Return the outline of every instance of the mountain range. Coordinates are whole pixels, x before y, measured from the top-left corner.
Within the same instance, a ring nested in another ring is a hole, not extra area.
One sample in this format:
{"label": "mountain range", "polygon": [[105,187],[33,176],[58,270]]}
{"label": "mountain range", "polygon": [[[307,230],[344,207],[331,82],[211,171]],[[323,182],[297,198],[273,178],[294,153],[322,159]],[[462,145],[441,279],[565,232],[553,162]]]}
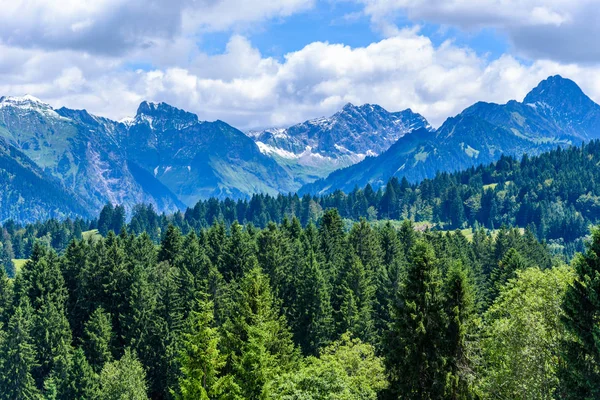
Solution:
{"label": "mountain range", "polygon": [[122,204],[129,210],[137,203],[151,203],[158,211],[173,212],[209,197],[245,198],[255,193],[325,193],[340,189],[346,191],[369,184],[378,188],[393,176],[404,177],[413,182],[432,177],[439,171],[453,171],[496,160],[503,154],[519,156],[524,153],[536,154],[554,148],[600,137],[600,108],[571,80],[553,76],[543,81],[520,102],[512,101],[502,105],[480,102],[449,118],[437,129],[433,129],[424,117],[410,110],[390,112],[375,104],[356,105],[348,104],[332,116],[314,119],[289,127],[244,133],[221,121],[200,121],[196,115],[163,103],[141,102],[134,117],[119,122],[90,114],[85,110],[57,109],[32,96],[0,98],[0,183],[4,190],[0,202],[0,220],[11,218],[27,221],[44,217],[89,216],[96,214],[105,203]]}
{"label": "mountain range", "polygon": [[370,183],[374,188],[381,187],[392,177],[405,177],[412,182],[434,177],[437,172],[451,172],[494,161],[503,154],[517,156],[524,154],[537,154],[561,146],[576,144],[592,139],[600,138],[600,106],[592,101],[574,82],[556,75],[544,80],[525,97],[523,102],[511,101],[505,104],[478,102],[454,117],[449,118],[436,130],[420,128],[404,135],[386,151],[376,157],[368,157],[356,164],[333,172],[328,177],[303,186],[298,192],[320,194],[339,189],[347,192]]}

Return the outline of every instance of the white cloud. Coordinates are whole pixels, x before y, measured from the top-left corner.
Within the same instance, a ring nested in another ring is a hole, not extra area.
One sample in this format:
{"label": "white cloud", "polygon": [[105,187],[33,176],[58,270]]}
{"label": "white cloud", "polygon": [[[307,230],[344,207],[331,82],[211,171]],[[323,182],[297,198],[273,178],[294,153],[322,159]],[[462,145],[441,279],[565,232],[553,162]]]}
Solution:
{"label": "white cloud", "polygon": [[0,41],[15,47],[52,49],[59,50],[71,49],[99,54],[122,55],[133,49],[147,49],[159,46],[165,42],[180,40],[181,37],[193,37],[200,32],[229,30],[271,18],[284,17],[312,7],[314,0],[255,0],[251,1],[241,0],[96,0],[92,1],[70,0],[0,0]]}
{"label": "white cloud", "polygon": [[364,5],[364,11],[371,19],[374,25],[386,35],[396,35],[397,29],[394,20],[401,14],[416,22],[426,21],[458,27],[467,30],[475,30],[486,27],[494,27],[505,33],[519,54],[533,59],[544,58],[565,62],[600,62],[600,49],[595,40],[600,34],[600,10],[597,0],[420,0],[354,0]]}
{"label": "white cloud", "polygon": [[48,101],[56,107],[86,108],[91,112],[117,119],[134,114],[138,104],[143,100],[163,101],[197,113],[203,119],[222,119],[242,129],[271,126],[284,126],[310,118],[333,113],[346,103],[377,103],[392,111],[410,107],[426,116],[435,126],[478,100],[502,102],[515,98],[519,100],[543,78],[558,73],[573,79],[596,101],[600,100],[600,84],[596,78],[600,68],[539,60],[527,66],[508,54],[491,61],[480,57],[468,48],[459,47],[449,40],[437,47],[417,30],[400,30],[397,35],[363,47],[353,48],[345,45],[316,42],[288,54],[281,60],[265,57],[244,37],[233,34],[224,53],[219,55],[196,54],[192,59],[175,66],[169,64],[149,71],[124,68],[129,60],[68,50],[39,50],[0,46],[0,54],[8,54],[10,59],[0,58],[0,94],[20,95],[29,93]]}

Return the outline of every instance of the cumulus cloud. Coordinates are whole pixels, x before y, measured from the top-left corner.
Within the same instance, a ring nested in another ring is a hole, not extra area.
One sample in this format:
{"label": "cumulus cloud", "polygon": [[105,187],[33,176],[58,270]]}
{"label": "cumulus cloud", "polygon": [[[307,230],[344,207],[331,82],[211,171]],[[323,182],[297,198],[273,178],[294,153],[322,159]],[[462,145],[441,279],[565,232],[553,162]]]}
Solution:
{"label": "cumulus cloud", "polygon": [[564,62],[600,62],[600,48],[595,42],[600,33],[600,9],[596,0],[419,0],[355,0],[364,5],[364,11],[371,19],[374,25],[386,35],[395,35],[398,29],[394,23],[395,18],[402,14],[415,21],[427,21],[454,26],[468,30],[475,30],[485,27],[494,27],[505,33],[519,53],[532,59],[546,58]]}
{"label": "cumulus cloud", "polygon": [[38,48],[60,50],[68,49],[110,55],[122,55],[133,49],[147,49],[158,46],[167,41],[176,40],[182,36],[194,36],[200,32],[225,30],[274,17],[284,17],[312,7],[314,0],[257,0],[253,1],[237,0],[97,0],[91,1],[69,0],[11,0],[1,2],[0,25],[0,39],[4,44],[25,48]]}
{"label": "cumulus cloud", "polygon": [[334,113],[346,103],[377,103],[392,111],[410,108],[423,114],[435,125],[478,100],[504,102],[513,98],[521,100],[529,89],[548,76],[557,73],[575,79],[596,101],[600,100],[600,87],[596,78],[600,68],[547,61],[538,61],[526,65],[508,54],[491,61],[480,57],[468,48],[458,46],[449,41],[437,46],[415,29],[405,29],[390,37],[364,47],[351,47],[346,45],[316,42],[288,54],[281,60],[263,56],[246,37],[232,35],[224,54],[210,55],[199,53],[186,64],[148,70],[130,70],[111,57],[95,56],[71,50],[47,51],[0,46],[0,54],[10,54],[15,63],[0,59],[0,93],[17,95],[31,93],[58,107],[86,108],[92,112],[117,119],[132,115],[141,100],[163,101],[197,113],[204,120],[222,119],[242,129],[273,126],[286,126],[309,118]]}

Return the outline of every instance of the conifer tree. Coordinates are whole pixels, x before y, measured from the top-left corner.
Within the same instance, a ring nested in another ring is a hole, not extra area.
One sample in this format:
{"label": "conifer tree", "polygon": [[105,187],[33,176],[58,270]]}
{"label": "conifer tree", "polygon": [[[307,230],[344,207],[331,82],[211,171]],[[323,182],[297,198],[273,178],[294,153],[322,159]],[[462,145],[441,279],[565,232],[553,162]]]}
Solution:
{"label": "conifer tree", "polygon": [[0,400],[7,400],[22,399],[25,400],[41,400],[42,396],[36,385],[35,381],[32,375],[32,371],[36,366],[36,360],[35,348],[32,342],[31,333],[31,310],[26,300],[16,307],[15,311],[8,324],[7,329],[5,334],[0,331],[0,358],[1,362],[0,379]]}
{"label": "conifer tree", "polygon": [[440,278],[435,255],[431,245],[419,240],[411,251],[405,276],[397,293],[397,297],[392,307],[392,320],[386,346],[386,362],[389,375],[391,395],[409,399],[438,399],[443,396],[445,378],[443,345],[445,334],[445,318],[442,299]]}
{"label": "conifer tree", "polygon": [[374,326],[372,318],[372,314],[374,295],[375,290],[369,273],[364,266],[359,258],[352,252],[349,252],[343,269],[340,273],[340,280],[337,286],[336,294],[337,298],[336,305],[334,307],[336,319],[337,332],[340,336],[343,333],[348,332],[364,341],[373,341]]}
{"label": "conifer tree", "polygon": [[313,251],[309,248],[305,257],[299,257],[300,263],[295,284],[297,297],[290,321],[295,342],[299,344],[304,353],[315,355],[320,348],[326,345],[333,339],[334,323],[330,298],[330,290],[323,275],[321,268]]}
{"label": "conifer tree", "polygon": [[240,390],[234,383],[231,376],[221,376],[220,371],[225,365],[225,356],[220,353],[218,346],[220,338],[218,331],[213,325],[213,304],[209,302],[203,302],[198,307],[200,311],[192,311],[185,330],[182,336],[182,344],[179,359],[181,367],[181,374],[179,381],[178,390],[172,390],[176,400],[197,400],[227,398]]}
{"label": "conifer tree", "polygon": [[87,361],[84,353],[82,349],[78,348],[72,354],[70,358],[65,376],[56,379],[57,393],[57,398],[62,399],[75,399],[79,400],[88,399],[96,399],[99,395],[99,378]]}
{"label": "conifer tree", "polygon": [[337,210],[335,209],[330,209],[325,212],[322,218],[319,230],[320,242],[320,253],[323,258],[323,262],[325,277],[329,284],[333,284],[344,262],[346,251],[346,240],[343,228],[343,222]]}
{"label": "conifer tree", "polygon": [[445,398],[452,400],[467,399],[474,398],[474,388],[475,375],[472,363],[473,351],[473,338],[475,325],[474,320],[474,292],[465,268],[459,263],[454,262],[449,268],[444,284],[444,302],[446,314],[448,318],[448,325],[446,330],[445,353],[447,358]]}
{"label": "conifer tree", "polygon": [[268,396],[269,390],[269,382],[282,372],[288,371],[297,364],[297,351],[294,347],[291,336],[284,317],[280,316],[266,276],[257,265],[245,274],[234,297],[234,310],[230,313],[231,317],[223,326],[224,338],[224,346],[228,358],[225,373],[233,375],[236,382],[242,390],[242,397],[248,399],[256,399]]}
{"label": "conifer tree", "polygon": [[113,332],[111,322],[111,317],[100,307],[95,310],[91,315],[89,320],[85,325],[83,339],[84,350],[90,365],[96,372],[100,372],[105,363],[111,361],[113,357],[112,352]]}
{"label": "conifer tree", "polygon": [[600,228],[593,228],[592,233],[592,239],[584,255],[578,255],[573,263],[576,275],[574,282],[566,291],[563,308],[565,312],[563,320],[565,327],[572,337],[563,343],[563,354],[564,362],[560,370],[560,397],[567,399],[591,399],[600,397],[600,261]]}
{"label": "conifer tree", "polygon": [[177,265],[179,257],[181,256],[182,243],[183,241],[180,230],[173,225],[169,225],[162,241],[160,250],[158,254],[158,262],[164,261],[168,262],[172,265]]}
{"label": "conifer tree", "polygon": [[516,277],[516,272],[519,270],[525,269],[527,265],[521,255],[514,248],[510,248],[504,255],[502,259],[498,264],[496,268],[492,270],[489,283],[488,300],[490,305],[497,297],[503,285],[505,285],[508,280]]}
{"label": "conifer tree", "polygon": [[247,231],[245,231],[241,225],[235,221],[230,228],[230,235],[227,242],[227,249],[223,257],[223,266],[221,272],[227,282],[240,277],[252,269],[256,261],[256,251],[255,246]]}

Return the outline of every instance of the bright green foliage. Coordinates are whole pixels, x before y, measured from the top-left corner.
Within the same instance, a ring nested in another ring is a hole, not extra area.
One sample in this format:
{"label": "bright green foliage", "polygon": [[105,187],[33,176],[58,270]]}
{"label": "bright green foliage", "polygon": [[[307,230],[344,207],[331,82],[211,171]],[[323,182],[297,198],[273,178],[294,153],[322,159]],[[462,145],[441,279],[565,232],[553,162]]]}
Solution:
{"label": "bright green foliage", "polygon": [[566,266],[542,271],[536,267],[517,272],[517,278],[510,280],[501,290],[499,296],[484,316],[483,340],[482,344],[484,361],[482,375],[481,388],[486,398],[543,399],[552,399],[558,383],[557,370],[559,363],[558,357],[561,341],[565,339],[566,332],[560,321],[562,314],[562,298],[573,277],[572,270]]}
{"label": "bright green foliage", "polygon": [[433,248],[425,242],[418,241],[411,252],[405,276],[397,293],[397,298],[392,307],[392,320],[385,352],[387,356],[386,362],[390,381],[390,391],[393,396],[401,396],[406,399],[420,399],[425,400],[441,398],[444,392],[445,373],[444,369],[445,363],[443,348],[445,336],[445,319],[441,289],[441,281]]}
{"label": "bright green foliage", "polygon": [[112,360],[111,344],[113,340],[113,335],[110,316],[101,308],[97,308],[92,314],[89,321],[85,324],[84,333],[84,350],[88,360],[93,369],[97,372],[101,371],[104,365],[108,362]]}
{"label": "bright green foliage", "polygon": [[565,340],[563,352],[564,364],[561,369],[561,397],[571,399],[595,399],[600,397],[600,228],[595,228],[592,232],[592,240],[585,254],[577,256],[573,263],[576,277],[572,285],[567,290],[563,307],[565,312],[564,321],[565,328],[572,335]]}
{"label": "bright green foliage", "polygon": [[383,360],[375,355],[374,348],[370,345],[362,343],[359,339],[352,339],[349,334],[344,334],[340,340],[323,349],[319,358],[309,357],[301,369],[283,375],[274,382],[271,399],[291,400],[296,399],[329,400],[352,400],[356,399],[375,400],[379,392],[387,387],[387,382]]}
{"label": "bright green foliage", "polygon": [[0,330],[0,389],[0,400],[7,400],[21,399],[26,400],[38,400],[42,398],[40,392],[36,386],[32,373],[33,368],[37,366],[35,361],[36,351],[33,345],[31,335],[31,311],[29,306],[25,301],[24,304],[18,306],[15,311],[9,322],[5,333]]}
{"label": "bright green foliage", "polygon": [[100,374],[100,390],[98,400],[145,400],[149,398],[146,393],[147,388],[145,372],[141,364],[133,353],[129,349],[125,349],[124,354],[120,360],[110,362],[105,364]]}
{"label": "bright green foliage", "polygon": [[240,390],[233,383],[231,376],[219,376],[220,371],[225,365],[225,356],[221,354],[218,348],[220,337],[217,330],[213,325],[212,303],[201,303],[199,312],[192,312],[189,319],[187,328],[182,337],[182,348],[180,356],[181,374],[179,381],[179,390],[173,392],[176,400],[203,400],[225,398],[230,398],[230,394]]}
{"label": "bright green foliage", "polygon": [[293,368],[297,363],[298,353],[293,344],[291,334],[288,329],[284,318],[280,316],[272,294],[267,276],[263,274],[259,267],[255,267],[246,274],[242,279],[234,297],[233,310],[230,311],[230,319],[223,325],[224,343],[224,348],[228,357],[225,372],[234,376],[235,382],[242,388],[242,396],[247,399],[258,399],[268,395],[269,391],[268,383],[280,374]]}

